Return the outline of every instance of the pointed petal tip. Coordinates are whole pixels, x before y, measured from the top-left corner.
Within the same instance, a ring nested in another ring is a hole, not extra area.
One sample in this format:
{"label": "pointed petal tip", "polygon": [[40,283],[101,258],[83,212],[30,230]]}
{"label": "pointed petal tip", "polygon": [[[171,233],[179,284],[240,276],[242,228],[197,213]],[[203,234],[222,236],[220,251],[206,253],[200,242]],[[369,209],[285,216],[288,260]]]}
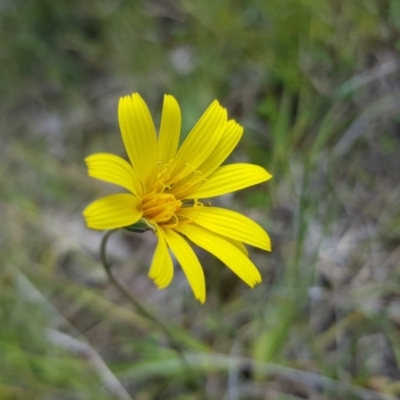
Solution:
{"label": "pointed petal tip", "polygon": [[86,206],[82,212],[82,215],[87,219],[89,217],[92,204],[91,202],[90,204]]}
{"label": "pointed petal tip", "polygon": [[165,287],[164,285],[163,287],[163,281],[157,273],[154,273],[151,269],[148,274],[148,276],[154,283],[158,289],[161,289]]}
{"label": "pointed petal tip", "polygon": [[160,290],[164,289],[169,286],[170,282],[170,280],[163,279],[159,279],[159,277],[158,276],[153,274],[148,274],[149,278],[153,281],[157,288]]}
{"label": "pointed petal tip", "polygon": [[260,168],[262,168],[264,170],[265,180],[266,181],[272,178],[273,176],[272,174],[268,172],[265,168],[260,166]]}
{"label": "pointed petal tip", "polygon": [[254,276],[253,280],[249,286],[252,288],[253,288],[257,285],[262,283],[262,278],[258,270],[257,271],[257,276]]}
{"label": "pointed petal tip", "polygon": [[88,211],[89,206],[87,206],[82,212],[82,216],[84,217],[86,224],[87,228],[92,229],[98,230],[102,230],[103,229],[96,228],[95,224],[94,226],[93,224]]}
{"label": "pointed petal tip", "polygon": [[119,109],[121,107],[123,102],[126,102],[129,98],[129,96],[127,95],[123,96],[122,95],[119,99],[118,106]]}
{"label": "pointed petal tip", "polygon": [[[84,158],[84,161],[89,168],[89,166],[90,162],[94,159],[98,158],[100,156],[105,154],[107,156],[110,154],[108,153],[98,152],[100,153],[93,153],[89,155]],[[110,155],[114,156],[113,154]]]}
{"label": "pointed petal tip", "polygon": [[91,224],[88,220],[86,220],[86,224],[87,228],[96,230],[101,231],[105,229],[101,229],[97,227],[96,226]]}
{"label": "pointed petal tip", "polygon": [[173,274],[164,274],[160,276],[158,272],[158,274],[151,274],[149,273],[148,275],[150,279],[152,279],[154,283],[157,287],[160,290],[164,289],[169,286],[172,280]]}
{"label": "pointed petal tip", "polygon": [[143,99],[142,98],[139,93],[135,92],[134,91],[131,95],[127,94],[128,95],[124,95],[119,98],[118,107],[120,107],[125,101],[125,103],[129,101],[135,100],[135,97],[138,97],[139,99]]}
{"label": "pointed petal tip", "polygon": [[212,108],[210,107],[215,107],[219,108],[219,111],[225,114],[226,119],[227,119],[227,115],[228,113],[226,108],[222,106],[218,100],[216,98],[210,105],[209,107]]}
{"label": "pointed petal tip", "polygon": [[270,252],[272,251],[272,247],[270,238],[267,232],[264,230],[265,233],[267,237],[267,239],[263,245],[264,246],[256,246],[263,250]]}

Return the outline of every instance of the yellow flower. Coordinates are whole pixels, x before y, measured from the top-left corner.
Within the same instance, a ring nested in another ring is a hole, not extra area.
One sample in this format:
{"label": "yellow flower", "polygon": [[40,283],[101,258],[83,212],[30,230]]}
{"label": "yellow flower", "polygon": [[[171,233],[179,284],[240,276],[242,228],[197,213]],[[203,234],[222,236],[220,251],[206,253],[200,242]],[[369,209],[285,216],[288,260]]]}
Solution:
{"label": "yellow flower", "polygon": [[89,176],[104,181],[114,184],[126,189],[129,193],[114,194],[94,201],[83,211],[88,227],[101,230],[128,227],[142,220],[152,228],[158,239],[149,274],[159,288],[168,286],[173,276],[173,263],[169,250],[175,255],[187,278],[195,296],[203,304],[206,294],[204,274],[198,259],[188,242],[192,242],[217,257],[246,283],[252,287],[261,281],[260,273],[250,260],[244,243],[269,251],[271,247],[268,235],[258,224],[237,212],[203,204],[198,200],[222,195],[266,181],[271,178],[270,174],[260,166],[242,163],[220,166],[233,150],[241,137],[244,129],[233,120],[227,120],[227,112],[216,100],[209,106],[180,147],[178,146],[181,126],[181,115],[179,105],[173,96],[165,94],[158,138],[148,107],[138,93],[119,99],[118,116],[124,144],[131,163],[116,155],[107,153],[97,153],[86,158]]}

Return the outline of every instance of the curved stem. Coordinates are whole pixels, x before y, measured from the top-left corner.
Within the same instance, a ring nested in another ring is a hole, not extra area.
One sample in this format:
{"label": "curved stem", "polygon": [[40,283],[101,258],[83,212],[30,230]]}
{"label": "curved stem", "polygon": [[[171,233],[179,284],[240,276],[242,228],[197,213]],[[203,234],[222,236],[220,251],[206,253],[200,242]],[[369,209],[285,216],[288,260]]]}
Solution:
{"label": "curved stem", "polygon": [[112,234],[119,229],[115,229],[113,230],[106,230],[103,235],[100,248],[100,255],[102,263],[111,282],[125,298],[131,302],[141,315],[155,323],[161,328],[168,337],[174,343],[172,335],[168,327],[161,321],[150,311],[146,308],[122,286],[118,280],[114,276],[111,271],[112,266],[108,263],[106,255],[106,248],[108,240]]}
{"label": "curved stem", "polygon": [[141,315],[158,325],[167,337],[170,345],[177,353],[185,366],[185,371],[188,375],[188,382],[191,387],[194,388],[193,380],[193,376],[191,373],[191,367],[183,351],[180,343],[175,338],[169,327],[159,319],[149,310],[145,307],[129,292],[125,288],[114,276],[111,271],[112,266],[108,263],[106,253],[106,248],[108,240],[112,234],[119,229],[114,229],[112,230],[106,230],[103,235],[100,248],[100,254],[101,260],[110,281],[116,288],[137,310]]}

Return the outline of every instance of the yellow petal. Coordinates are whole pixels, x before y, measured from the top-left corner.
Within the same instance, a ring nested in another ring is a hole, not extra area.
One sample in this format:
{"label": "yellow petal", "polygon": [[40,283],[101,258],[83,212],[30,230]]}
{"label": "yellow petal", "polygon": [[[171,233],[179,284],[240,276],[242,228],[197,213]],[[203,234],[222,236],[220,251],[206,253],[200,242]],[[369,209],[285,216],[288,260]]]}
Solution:
{"label": "yellow petal", "polygon": [[139,179],[130,164],[122,158],[116,155],[107,153],[99,153],[88,156],[84,159],[88,167],[88,175],[91,177],[120,186],[126,189],[137,196],[142,196],[143,192],[142,185]]}
{"label": "yellow petal", "polygon": [[229,120],[226,125],[225,130],[220,140],[215,148],[209,156],[198,168],[201,173],[201,178],[205,178],[223,163],[226,159],[231,153],[234,149],[239,141],[243,133],[243,127],[238,124],[233,120]]}
{"label": "yellow petal", "polygon": [[91,203],[83,212],[88,227],[101,230],[121,228],[129,226],[135,223],[142,217],[141,200],[131,194],[116,194],[101,198]]}
{"label": "yellow petal", "polygon": [[170,255],[168,249],[165,237],[164,238],[163,230],[159,228],[156,233],[158,238],[158,242],[156,248],[149,273],[149,277],[154,280],[155,284],[161,289],[167,287],[170,283],[172,279],[173,275],[173,263]]}
{"label": "yellow petal", "polygon": [[172,251],[175,255],[187,278],[196,299],[203,303],[205,302],[206,295],[204,274],[198,258],[190,246],[184,238],[177,233],[170,229],[165,229],[164,232],[167,242]]}
{"label": "yellow petal", "polygon": [[179,198],[184,198],[192,192],[193,192],[198,185],[221,165],[233,150],[240,139],[244,129],[233,120],[227,121],[227,123],[223,134],[216,147],[208,157],[198,168],[199,173],[194,175],[189,175],[175,184],[171,190],[174,195]]}
{"label": "yellow petal", "polygon": [[123,142],[132,165],[143,184],[145,185],[152,181],[156,172],[158,158],[157,149],[157,140],[154,125],[150,113],[146,104],[139,94],[135,93],[130,96],[125,96],[119,100],[118,115]]}
{"label": "yellow petal", "polygon": [[248,187],[255,185],[268,180],[272,177],[265,169],[257,165],[236,163],[220,167],[208,177],[204,183],[191,193],[185,196],[186,199],[190,199],[207,198],[222,195]]}
{"label": "yellow petal", "polygon": [[218,258],[247,284],[252,287],[256,284],[261,282],[261,276],[258,270],[246,255],[235,246],[212,232],[201,227],[188,224],[175,229],[185,235],[191,241],[212,254]]}
{"label": "yellow petal", "polygon": [[271,242],[269,236],[262,227],[252,220],[242,214],[226,209],[214,207],[193,207],[189,208],[181,208],[180,213],[191,219],[193,219],[194,223],[214,232],[232,239],[260,248],[264,250],[271,251]]}
{"label": "yellow petal", "polygon": [[249,254],[247,249],[242,242],[229,238],[225,236],[220,235],[223,239],[227,241],[233,245],[239,250],[246,256],[249,257]]}
{"label": "yellow petal", "polygon": [[158,149],[159,161],[163,163],[167,163],[174,158],[178,147],[181,127],[181,113],[179,105],[173,96],[169,95],[164,95],[164,99],[158,144]]}
{"label": "yellow petal", "polygon": [[190,173],[198,168],[208,157],[217,145],[221,138],[224,131],[227,120],[227,111],[219,105],[218,101],[215,100],[204,113],[187,137],[178,151],[171,168],[172,183],[177,181],[183,178]]}

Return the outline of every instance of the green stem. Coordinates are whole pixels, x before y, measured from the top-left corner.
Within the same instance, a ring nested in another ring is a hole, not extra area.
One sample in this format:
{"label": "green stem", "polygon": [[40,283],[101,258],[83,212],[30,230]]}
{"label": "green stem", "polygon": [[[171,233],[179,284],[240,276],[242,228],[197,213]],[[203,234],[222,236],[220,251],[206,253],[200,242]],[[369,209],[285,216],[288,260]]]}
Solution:
{"label": "green stem", "polygon": [[126,299],[130,301],[140,314],[146,318],[157,324],[168,337],[170,340],[174,338],[171,337],[172,334],[167,326],[154,315],[151,311],[146,308],[122,286],[118,280],[114,276],[111,271],[112,266],[108,263],[106,255],[106,247],[109,239],[112,234],[119,229],[115,229],[113,230],[106,230],[103,236],[100,249],[100,254],[102,263],[111,282]]}
{"label": "green stem", "polygon": [[[100,254],[101,260],[110,281],[116,288],[136,309],[142,316],[148,319],[160,327],[167,337],[170,345],[177,353],[185,366],[185,370],[189,377],[193,377],[190,372],[191,371],[191,367],[187,359],[180,343],[175,339],[173,334],[168,326],[154,315],[152,312],[145,307],[129,292],[125,288],[114,276],[111,270],[112,266],[108,263],[106,253],[106,246],[111,235],[119,229],[114,229],[112,230],[106,230],[103,235],[100,248]],[[190,386],[193,387],[192,379],[189,379]]]}

